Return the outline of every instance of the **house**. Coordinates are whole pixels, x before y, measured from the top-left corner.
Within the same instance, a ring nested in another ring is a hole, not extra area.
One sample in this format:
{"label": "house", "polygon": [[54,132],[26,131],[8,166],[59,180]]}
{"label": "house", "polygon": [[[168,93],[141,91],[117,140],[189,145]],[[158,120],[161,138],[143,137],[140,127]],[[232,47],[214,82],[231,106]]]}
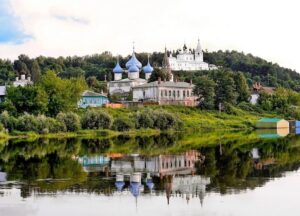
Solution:
{"label": "house", "polygon": [[260,129],[272,129],[285,128],[289,128],[289,122],[283,119],[273,118],[262,118],[257,122],[256,127]]}
{"label": "house", "polygon": [[79,102],[78,101],[78,106],[79,108],[96,107],[100,107],[108,103],[109,101],[107,96],[103,94],[102,94],[87,90],[88,91],[84,91]]}
{"label": "house", "polygon": [[263,86],[259,83],[255,82],[252,87],[252,90],[250,99],[250,103],[254,105],[257,104],[259,97],[259,95],[260,93],[273,94],[275,89],[274,87],[267,87]]}
{"label": "house", "polygon": [[4,102],[6,94],[6,86],[0,86],[0,103],[3,102]]}

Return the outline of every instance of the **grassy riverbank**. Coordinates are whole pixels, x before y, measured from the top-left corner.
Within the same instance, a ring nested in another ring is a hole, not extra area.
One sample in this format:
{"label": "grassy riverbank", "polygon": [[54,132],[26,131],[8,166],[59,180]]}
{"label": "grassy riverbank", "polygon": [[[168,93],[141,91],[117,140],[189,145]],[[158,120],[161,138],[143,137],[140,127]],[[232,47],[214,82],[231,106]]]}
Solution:
{"label": "grassy riverbank", "polygon": [[[95,108],[95,110],[99,110],[107,113],[115,119],[121,118],[125,118],[134,123],[134,117],[139,112],[150,112],[154,110],[162,110],[175,116],[182,121],[182,127],[178,130],[183,131],[230,131],[234,130],[247,131],[253,130],[255,124],[258,119],[262,117],[272,117],[276,116],[275,114],[250,112],[242,110],[234,107],[230,114],[224,112],[201,110],[197,108],[178,106],[149,106],[142,108],[133,108],[129,109],[125,108],[120,109],[102,108]],[[58,137],[62,138],[79,137],[97,137],[101,136],[106,137],[112,137],[120,135],[120,134],[134,136],[146,134],[149,135],[155,135],[162,132],[158,129],[143,128],[139,129],[133,128],[129,130],[120,132],[115,130],[105,129],[107,130],[81,130],[74,132],[69,132],[49,133],[39,134],[35,132],[26,132],[14,131],[8,134],[6,133],[0,133],[0,138],[4,139],[11,138],[24,138],[29,137],[36,138],[40,137],[45,138],[53,138]],[[81,116],[87,111],[85,110],[79,110],[78,113]],[[169,132],[174,130],[173,128]]]}

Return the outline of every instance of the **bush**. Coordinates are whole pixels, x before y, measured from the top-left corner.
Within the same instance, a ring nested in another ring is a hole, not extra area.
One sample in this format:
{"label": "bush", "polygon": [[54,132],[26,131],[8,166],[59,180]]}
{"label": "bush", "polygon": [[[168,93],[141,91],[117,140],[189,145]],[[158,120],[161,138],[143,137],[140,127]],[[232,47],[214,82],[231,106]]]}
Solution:
{"label": "bush", "polygon": [[129,118],[118,118],[114,120],[112,127],[113,130],[120,131],[128,131],[133,128],[134,128],[134,124],[132,122]]}
{"label": "bush", "polygon": [[83,116],[81,122],[83,130],[84,129],[108,129],[111,127],[112,123],[112,117],[108,114],[107,113],[93,110],[88,110]]}
{"label": "bush", "polygon": [[66,131],[69,131],[74,132],[79,130],[81,126],[80,121],[80,119],[78,115],[72,112],[69,112],[65,113],[59,113],[56,118],[57,120],[65,125]]}
{"label": "bush", "polygon": [[162,130],[167,130],[173,128],[179,129],[182,125],[182,122],[176,117],[172,114],[162,110],[160,111],[154,111],[153,114],[154,123],[154,127],[159,129]]}
{"label": "bush", "polygon": [[139,112],[137,113],[135,118],[136,122],[135,124],[137,129],[144,128],[153,128],[154,124],[154,120],[153,119],[150,111],[148,109],[147,111],[141,112]]}
{"label": "bush", "polygon": [[239,105],[238,103],[238,108],[239,108],[244,111],[254,112],[261,113],[263,112],[261,108],[259,106],[251,104],[252,103],[242,102]]}
{"label": "bush", "polygon": [[39,132],[39,127],[41,127],[42,122],[38,122],[36,117],[27,113],[25,113],[25,114],[19,117],[17,121],[16,129],[20,131],[30,131]]}
{"label": "bush", "polygon": [[17,122],[17,119],[12,116],[11,117],[7,111],[3,111],[0,115],[0,122],[4,127],[6,129],[10,132],[14,130],[16,126]]}

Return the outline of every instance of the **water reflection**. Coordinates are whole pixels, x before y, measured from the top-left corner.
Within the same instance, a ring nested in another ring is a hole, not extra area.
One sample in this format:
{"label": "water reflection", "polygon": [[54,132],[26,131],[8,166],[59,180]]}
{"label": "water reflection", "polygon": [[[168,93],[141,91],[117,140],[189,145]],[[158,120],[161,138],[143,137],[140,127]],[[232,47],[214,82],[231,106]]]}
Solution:
{"label": "water reflection", "polygon": [[197,199],[199,204],[205,206],[207,194],[237,194],[263,186],[272,179],[284,176],[287,171],[298,170],[300,163],[300,136],[289,136],[278,139],[261,139],[254,134],[234,134],[208,134],[204,136],[194,137],[191,143],[190,136],[178,135],[169,135],[138,137],[122,136],[109,139],[104,138],[90,139],[81,138],[77,139],[46,139],[22,141],[18,140],[12,140],[2,145],[0,152],[0,196],[8,196],[8,191],[20,190],[18,196],[25,198],[40,196],[51,196],[62,193],[66,194],[70,193],[79,197],[83,194],[95,194],[99,196],[120,197],[127,197],[129,193],[134,199],[136,204],[141,197],[164,197],[164,205],[171,204],[181,198],[182,203],[188,204]]}

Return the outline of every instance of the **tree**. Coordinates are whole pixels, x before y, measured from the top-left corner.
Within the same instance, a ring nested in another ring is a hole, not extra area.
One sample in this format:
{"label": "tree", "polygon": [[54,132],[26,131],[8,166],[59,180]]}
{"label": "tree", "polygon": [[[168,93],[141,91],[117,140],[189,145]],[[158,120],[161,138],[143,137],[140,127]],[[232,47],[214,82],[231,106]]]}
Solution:
{"label": "tree", "polygon": [[35,114],[42,114],[46,112],[47,111],[48,101],[48,97],[46,93],[42,88],[36,86],[14,87],[12,86],[7,89],[7,101],[9,101],[15,108],[16,113],[13,113],[17,115],[24,113],[25,112]]}
{"label": "tree", "polygon": [[237,101],[238,103],[243,102],[243,101],[248,102],[250,97],[250,93],[246,78],[245,77],[242,72],[237,72],[239,73],[234,74],[234,83],[235,81],[236,90],[238,94]]}
{"label": "tree", "polygon": [[194,90],[193,89],[194,95],[196,95],[198,97],[199,103],[199,107],[206,109],[213,109],[215,104],[215,86],[216,86],[215,82],[206,76],[201,76],[196,80]]}
{"label": "tree", "polygon": [[236,102],[237,95],[235,91],[235,86],[234,81],[232,77],[232,73],[225,71],[220,71],[222,72],[218,72],[216,80],[216,103],[215,105],[217,109],[220,103],[222,104],[226,102],[231,104],[235,104]]}
{"label": "tree", "polygon": [[47,71],[42,77],[38,85],[47,93],[49,99],[48,108],[48,115],[52,116],[56,116],[60,112],[70,111],[75,108],[80,97],[82,93],[87,87],[84,78],[73,78],[68,80],[64,80],[58,77],[54,71]]}
{"label": "tree", "polygon": [[31,70],[31,74],[32,80],[35,84],[36,83],[40,80],[41,75],[41,71],[38,63],[35,59],[32,64]]}

